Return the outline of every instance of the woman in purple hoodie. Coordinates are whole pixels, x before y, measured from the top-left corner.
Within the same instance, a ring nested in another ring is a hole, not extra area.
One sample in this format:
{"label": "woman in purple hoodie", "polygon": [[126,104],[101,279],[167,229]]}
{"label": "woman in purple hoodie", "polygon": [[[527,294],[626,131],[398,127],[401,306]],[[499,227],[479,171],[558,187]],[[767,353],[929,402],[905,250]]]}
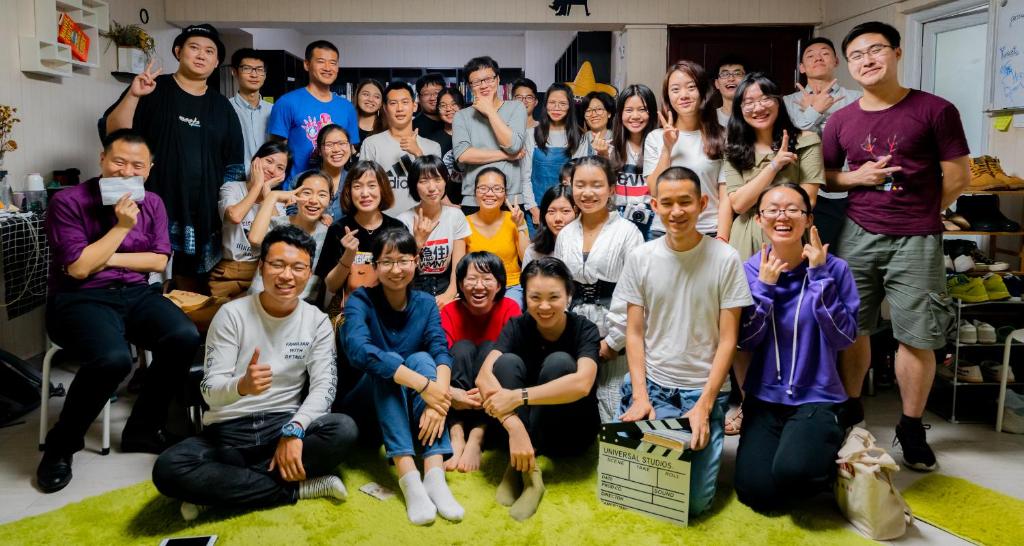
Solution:
{"label": "woman in purple hoodie", "polygon": [[822,245],[810,211],[812,207],[808,193],[797,184],[785,183],[769,187],[758,197],[756,218],[770,243],[743,264],[755,304],[743,310],[740,335],[740,349],[753,354],[748,368],[735,370],[744,390],[744,426],[737,453],[735,487],[740,501],[758,510],[783,509],[791,501],[829,490],[835,476],[835,458],[845,434],[836,417],[837,406],[847,399],[837,368],[837,353],[855,342],[859,296],[846,262],[828,253],[828,245]]}

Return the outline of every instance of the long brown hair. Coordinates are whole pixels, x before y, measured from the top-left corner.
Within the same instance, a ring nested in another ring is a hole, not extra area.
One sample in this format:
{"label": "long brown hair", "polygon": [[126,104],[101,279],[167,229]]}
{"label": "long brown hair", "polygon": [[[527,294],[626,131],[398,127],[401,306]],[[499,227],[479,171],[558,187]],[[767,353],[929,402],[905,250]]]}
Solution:
{"label": "long brown hair", "polygon": [[704,68],[698,63],[687,60],[680,60],[670,66],[663,79],[662,92],[662,97],[664,108],[672,111],[674,116],[677,115],[672,108],[668,93],[670,76],[675,72],[679,71],[691,78],[697,87],[700,99],[700,108],[699,123],[704,145],[704,153],[710,159],[720,159],[724,151],[726,140],[724,130],[718,122],[716,110],[711,101],[711,83]]}

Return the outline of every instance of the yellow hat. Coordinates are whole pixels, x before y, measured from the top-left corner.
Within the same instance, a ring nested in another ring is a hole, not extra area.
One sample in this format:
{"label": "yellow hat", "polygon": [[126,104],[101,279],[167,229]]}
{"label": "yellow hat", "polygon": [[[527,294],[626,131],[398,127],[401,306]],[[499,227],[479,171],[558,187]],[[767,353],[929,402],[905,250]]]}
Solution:
{"label": "yellow hat", "polygon": [[585,61],[580,68],[574,81],[565,83],[572,89],[575,96],[582,97],[593,91],[605,92],[614,97],[618,94],[616,88],[610,85],[596,82],[593,69],[589,61]]}

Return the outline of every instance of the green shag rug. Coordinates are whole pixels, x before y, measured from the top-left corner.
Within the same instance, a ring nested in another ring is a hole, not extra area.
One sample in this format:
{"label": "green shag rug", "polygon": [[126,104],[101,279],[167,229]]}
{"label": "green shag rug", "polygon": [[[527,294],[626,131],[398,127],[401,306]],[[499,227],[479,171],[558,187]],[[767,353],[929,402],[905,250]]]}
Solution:
{"label": "green shag rug", "polygon": [[401,496],[382,502],[357,490],[371,480],[399,492],[394,472],[377,453],[357,450],[340,470],[350,496],[344,504],[325,500],[301,501],[296,505],[245,513],[208,509],[192,524],[185,523],[179,515],[179,503],[160,495],[149,481],[66,506],[59,510],[0,526],[0,544],[51,544],[86,545],[157,544],[162,537],[219,534],[217,545],[312,544],[464,544],[468,545],[613,544],[764,544],[809,545],[872,544],[849,528],[833,503],[814,502],[790,514],[771,516],[759,515],[740,503],[731,490],[719,491],[712,511],[683,528],[599,503],[596,496],[596,447],[586,456],[570,459],[540,459],[548,489],[537,515],[520,524],[509,517],[506,508],[494,502],[494,494],[508,457],[503,453],[485,452],[482,471],[470,474],[448,473],[448,479],[454,494],[468,512],[462,523],[450,523],[440,518],[429,527],[416,527],[408,522]]}
{"label": "green shag rug", "polygon": [[936,474],[925,477],[912,484],[903,494],[915,517],[966,540],[988,546],[1011,545],[1015,546],[1024,543],[1024,501],[972,483],[963,479]]}

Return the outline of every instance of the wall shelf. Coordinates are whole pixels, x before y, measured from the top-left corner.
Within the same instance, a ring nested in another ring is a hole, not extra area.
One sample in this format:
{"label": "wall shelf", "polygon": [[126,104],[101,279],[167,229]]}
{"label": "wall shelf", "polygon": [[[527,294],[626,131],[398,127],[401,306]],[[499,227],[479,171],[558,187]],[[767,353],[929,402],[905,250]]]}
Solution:
{"label": "wall shelf", "polygon": [[[73,75],[77,71],[88,71],[99,66],[99,32],[109,29],[109,7],[104,0],[34,0],[34,36],[19,36],[20,65],[23,72],[50,77],[61,78]],[[57,42],[57,26],[60,16],[65,13],[72,18],[90,39],[88,61],[80,61],[72,58],[70,46]]]}

